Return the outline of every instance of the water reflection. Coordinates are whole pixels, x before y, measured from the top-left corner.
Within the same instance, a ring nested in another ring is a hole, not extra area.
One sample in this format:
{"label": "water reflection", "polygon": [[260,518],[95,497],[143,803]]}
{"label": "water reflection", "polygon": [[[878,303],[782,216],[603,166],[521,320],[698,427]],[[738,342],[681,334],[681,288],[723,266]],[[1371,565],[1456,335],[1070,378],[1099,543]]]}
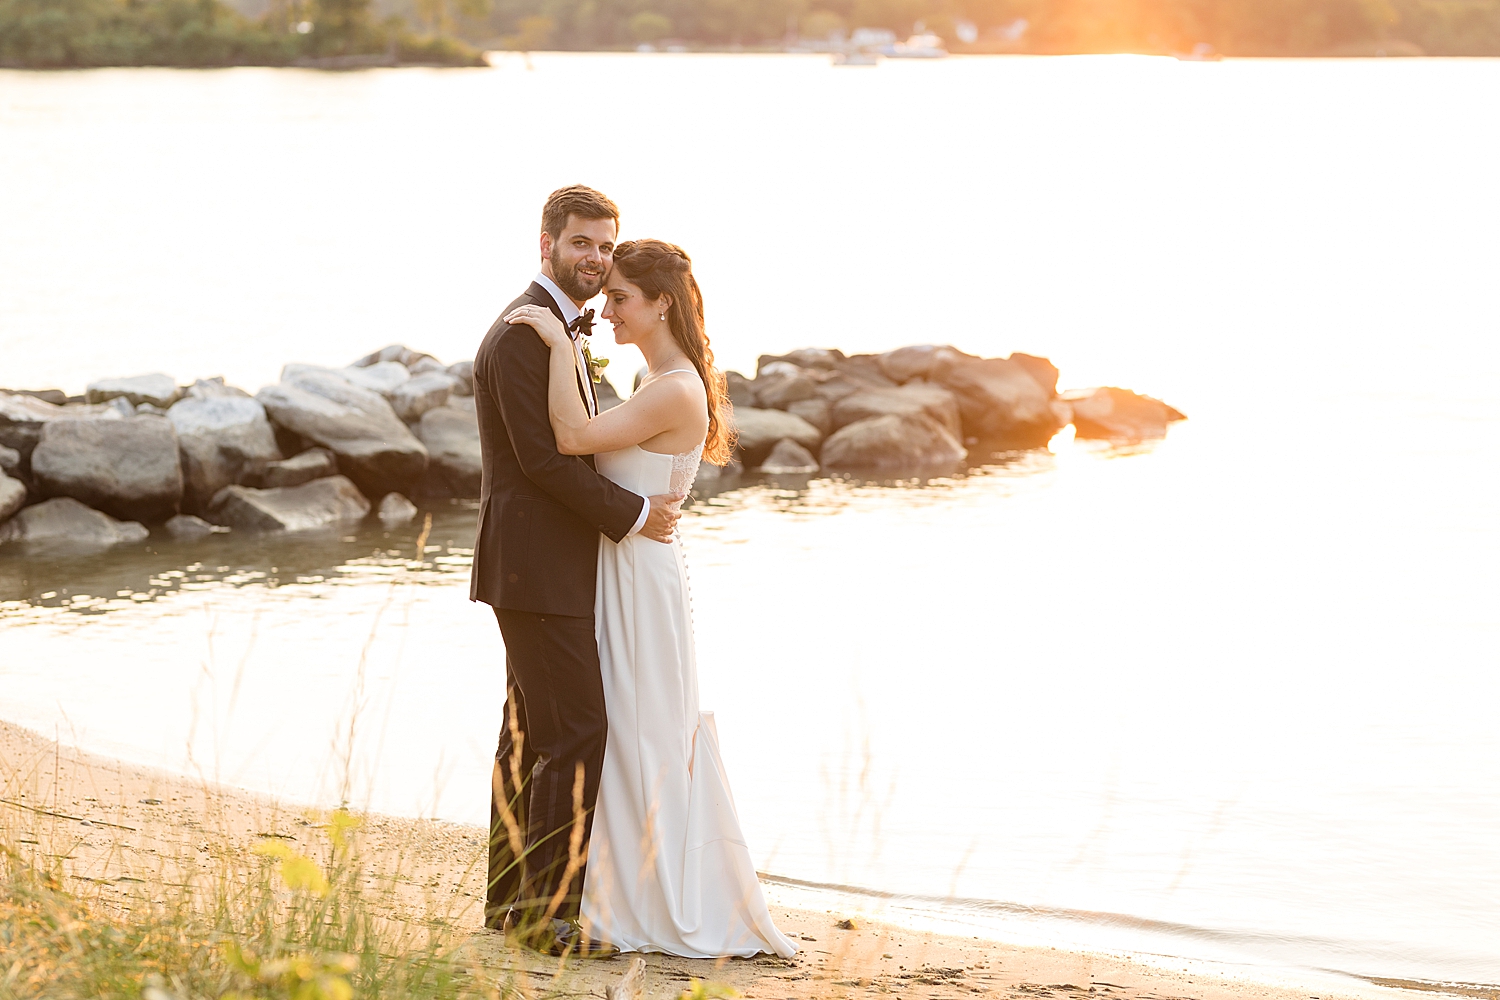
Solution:
{"label": "water reflection", "polygon": [[[177,541],[158,529],[146,543],[86,553],[14,546],[0,549],[0,621],[13,620],[28,609],[60,610],[85,615],[105,614],[181,593],[221,586],[278,588],[290,584],[351,584],[384,581],[399,573],[406,584],[444,584],[469,573],[479,503],[468,500],[439,503],[408,524],[388,529],[372,518],[343,530],[282,535],[233,532]],[[979,489],[987,498],[1010,493],[1020,481],[1055,472],[1056,456],[1044,449],[993,456],[992,462],[947,478],[873,479],[850,476],[740,474],[707,480],[695,488],[684,514],[689,519],[710,519],[703,529],[715,530],[711,519],[742,510],[774,511],[793,516],[827,516],[874,503],[916,508],[966,502],[965,495]],[[421,553],[415,548],[424,530],[429,533]]]}

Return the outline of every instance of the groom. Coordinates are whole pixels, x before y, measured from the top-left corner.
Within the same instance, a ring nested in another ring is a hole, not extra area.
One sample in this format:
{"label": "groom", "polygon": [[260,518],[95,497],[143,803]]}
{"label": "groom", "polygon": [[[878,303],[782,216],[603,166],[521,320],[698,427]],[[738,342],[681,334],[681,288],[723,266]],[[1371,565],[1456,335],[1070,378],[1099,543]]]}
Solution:
{"label": "groom", "polygon": [[[495,321],[474,357],[474,391],[483,461],[480,513],[473,562],[470,598],[493,606],[506,649],[507,698],[493,773],[486,926],[520,932],[525,943],[552,954],[612,954],[612,947],[587,940],[577,922],[589,836],[606,744],[606,714],[593,616],[599,534],[617,542],[633,532],[668,543],[678,516],[672,505],[680,496],[639,497],[597,473],[592,456],[560,455],[548,417],[549,349],[531,327]],[[576,345],[588,330],[593,310],[581,315],[583,303],[600,292],[611,262],[618,229],[618,209],[605,195],[577,184],[554,192],[544,205],[540,235],[541,271],[524,293],[501,312],[502,318],[524,303],[547,307],[568,326]],[[591,416],[598,412],[592,383],[581,347],[576,348],[577,390]]]}

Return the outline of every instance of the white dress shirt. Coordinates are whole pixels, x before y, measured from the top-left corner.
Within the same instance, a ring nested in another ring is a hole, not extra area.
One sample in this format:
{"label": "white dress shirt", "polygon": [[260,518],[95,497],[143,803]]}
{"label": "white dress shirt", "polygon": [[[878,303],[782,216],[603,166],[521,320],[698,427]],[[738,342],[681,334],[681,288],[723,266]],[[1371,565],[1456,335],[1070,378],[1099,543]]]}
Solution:
{"label": "white dress shirt", "polygon": [[[581,314],[580,308],[557,285],[553,280],[544,273],[538,273],[534,281],[548,291],[561,312],[566,325],[571,325]],[[591,378],[581,344],[581,336],[569,333],[575,349],[576,367],[586,381],[584,394],[586,410],[592,418],[597,415],[595,399],[592,392],[588,391]],[[650,506],[649,499],[643,498],[642,512],[628,534],[633,535],[639,532],[644,526],[649,515]]]}

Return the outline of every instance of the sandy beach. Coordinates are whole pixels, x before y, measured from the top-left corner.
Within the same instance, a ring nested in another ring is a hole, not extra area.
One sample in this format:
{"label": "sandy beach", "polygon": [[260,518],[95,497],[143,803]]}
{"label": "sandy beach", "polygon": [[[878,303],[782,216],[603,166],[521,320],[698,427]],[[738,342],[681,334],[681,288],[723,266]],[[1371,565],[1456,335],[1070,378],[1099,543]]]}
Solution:
{"label": "sandy beach", "polygon": [[[190,883],[192,871],[249,864],[254,844],[273,838],[315,857],[325,826],[319,813],[250,793],[82,752],[16,726],[0,722],[0,839],[42,867],[59,866],[67,890],[119,913],[162,885]],[[1125,956],[1089,954],[911,929],[844,912],[787,906],[790,890],[773,884],[766,887],[776,920],[803,950],[790,961],[773,957],[715,962],[649,955],[640,996],[675,999],[693,979],[730,986],[748,998],[973,997],[1106,996],[1147,1000],[1241,998],[1331,1000],[1412,994],[1350,980],[1345,988],[1323,982],[1308,988],[1217,975],[1200,969],[1169,969]],[[528,996],[603,996],[629,969],[630,958],[562,963],[508,945],[500,935],[481,929],[484,830],[462,825],[366,815],[358,834],[369,880],[395,887],[385,898],[390,917],[451,930],[469,967],[506,974]]]}

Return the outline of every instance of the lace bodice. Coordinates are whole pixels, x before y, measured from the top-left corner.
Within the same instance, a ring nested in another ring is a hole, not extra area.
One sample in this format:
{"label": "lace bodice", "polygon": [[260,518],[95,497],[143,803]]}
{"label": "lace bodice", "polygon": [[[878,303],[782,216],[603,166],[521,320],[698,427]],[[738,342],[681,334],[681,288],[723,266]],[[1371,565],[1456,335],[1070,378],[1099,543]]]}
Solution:
{"label": "lace bodice", "polygon": [[670,482],[671,491],[685,493],[690,491],[697,475],[703,452],[704,446],[701,444],[690,452],[673,455]]}

